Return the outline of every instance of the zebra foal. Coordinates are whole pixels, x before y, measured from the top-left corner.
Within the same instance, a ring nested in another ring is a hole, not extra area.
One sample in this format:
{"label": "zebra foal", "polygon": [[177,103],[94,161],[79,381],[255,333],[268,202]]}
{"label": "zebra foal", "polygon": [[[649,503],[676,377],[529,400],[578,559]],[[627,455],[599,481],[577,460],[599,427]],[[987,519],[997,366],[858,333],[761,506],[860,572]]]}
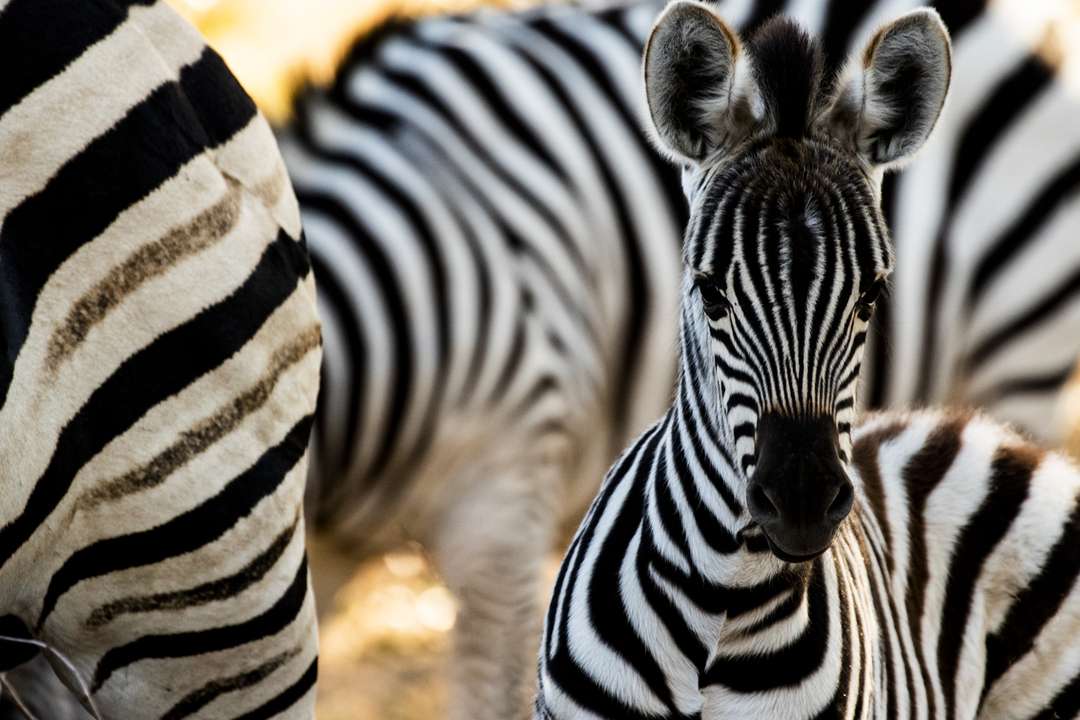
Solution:
{"label": "zebra foal", "polygon": [[1080,503],[1080,473],[1059,456],[1044,453],[1000,426],[978,416],[937,411],[875,415],[856,426],[854,398],[868,323],[894,260],[880,206],[881,173],[909,159],[927,139],[944,103],[952,68],[950,39],[936,12],[917,10],[883,26],[835,79],[825,78],[818,46],[790,20],[772,20],[743,41],[706,3],[678,0],[657,19],[644,54],[646,95],[658,146],[683,166],[691,214],[685,238],[678,390],[669,411],[616,462],[566,554],[552,594],[540,656],[536,718],[1072,718],[1080,711]]}

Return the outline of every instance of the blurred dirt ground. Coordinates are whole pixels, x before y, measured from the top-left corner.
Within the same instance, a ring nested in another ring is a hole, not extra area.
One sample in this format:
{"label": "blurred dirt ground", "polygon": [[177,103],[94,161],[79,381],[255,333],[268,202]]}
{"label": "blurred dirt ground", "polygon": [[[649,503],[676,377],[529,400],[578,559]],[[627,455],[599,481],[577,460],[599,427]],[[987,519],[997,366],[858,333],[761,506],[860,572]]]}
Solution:
{"label": "blurred dirt ground", "polygon": [[[444,716],[446,691],[443,674],[455,612],[453,599],[438,580],[420,552],[411,550],[368,560],[332,599],[332,609],[322,619],[318,715],[321,720],[430,720]],[[377,25],[392,13],[408,15],[467,9],[484,0],[169,0],[181,13],[197,24],[270,118],[280,121],[287,116],[291,91],[304,80],[325,81],[351,40]],[[1016,16],[1016,28],[1055,61],[1066,66],[1066,80],[1080,94],[1080,72],[1076,72],[1080,43],[1080,0],[995,0],[995,4]],[[1068,447],[1080,458],[1080,384],[1074,383],[1063,406],[1073,430]],[[528,5],[534,0],[488,0],[487,4]],[[353,566],[344,564],[333,571],[347,575]],[[338,561],[313,557],[314,564]]]}
{"label": "blurred dirt ground", "polygon": [[443,671],[449,648],[449,631],[454,623],[455,609],[451,595],[437,580],[419,552],[400,552],[373,559],[363,564],[353,578],[333,597],[333,609],[321,624],[321,646],[318,710],[319,720],[414,720],[442,717],[445,701]]}

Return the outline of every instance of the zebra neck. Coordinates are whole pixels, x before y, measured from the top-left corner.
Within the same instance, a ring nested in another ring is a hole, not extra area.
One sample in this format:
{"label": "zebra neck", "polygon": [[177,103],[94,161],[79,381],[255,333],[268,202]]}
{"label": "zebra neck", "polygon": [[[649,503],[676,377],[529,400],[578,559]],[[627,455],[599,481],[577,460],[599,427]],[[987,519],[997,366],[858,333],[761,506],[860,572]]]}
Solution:
{"label": "zebra neck", "polygon": [[700,333],[686,331],[687,323],[695,320],[685,312],[680,377],[673,405],[657,427],[647,476],[645,526],[660,563],[669,563],[673,572],[710,583],[726,584],[728,576],[745,567],[747,544],[742,531],[751,523],[744,503],[745,481],[735,461],[733,434],[725,414],[720,409],[720,387],[710,352],[693,339],[702,337]]}
{"label": "zebra neck", "polygon": [[661,422],[655,427],[652,442],[643,444],[638,460],[646,471],[644,531],[650,542],[642,546],[655,555],[653,562],[665,566],[673,575],[699,585],[704,593],[723,593],[736,586],[774,582],[777,576],[790,577],[792,567],[773,556],[761,531],[752,522],[745,505],[746,465],[750,454],[737,452],[736,433],[723,406],[721,387],[727,378],[721,377],[708,344],[709,330],[695,325],[703,322],[695,308],[683,307],[679,379],[674,402]]}

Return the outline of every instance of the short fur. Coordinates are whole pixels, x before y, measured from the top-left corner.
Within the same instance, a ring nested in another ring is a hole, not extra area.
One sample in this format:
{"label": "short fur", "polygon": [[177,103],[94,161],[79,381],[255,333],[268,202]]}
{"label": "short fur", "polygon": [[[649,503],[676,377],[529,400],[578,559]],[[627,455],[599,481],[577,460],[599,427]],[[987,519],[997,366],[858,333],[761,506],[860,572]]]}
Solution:
{"label": "short fur", "polygon": [[[795,138],[812,82],[757,82],[777,123],[755,128],[739,145],[717,146],[697,170],[701,180],[693,185],[682,298],[679,387],[669,411],[617,461],[564,559],[552,596],[540,659],[536,718],[702,719],[737,718],[948,718],[1077,717],[1079,710],[1080,583],[1076,549],[1080,536],[1080,471],[983,418],[938,411],[881,415],[855,426],[854,395],[867,327],[882,281],[892,269],[892,247],[881,215],[878,168],[915,153],[935,121],[949,56],[921,43],[936,33],[934,16],[917,12],[886,26],[869,50],[867,104],[856,114],[861,124],[880,120],[874,105],[889,104],[898,111],[868,146],[828,134],[828,123]],[[913,88],[876,82],[902,68]],[[657,36],[680,12],[678,2],[658,21]],[[668,122],[663,104],[654,116]]]}

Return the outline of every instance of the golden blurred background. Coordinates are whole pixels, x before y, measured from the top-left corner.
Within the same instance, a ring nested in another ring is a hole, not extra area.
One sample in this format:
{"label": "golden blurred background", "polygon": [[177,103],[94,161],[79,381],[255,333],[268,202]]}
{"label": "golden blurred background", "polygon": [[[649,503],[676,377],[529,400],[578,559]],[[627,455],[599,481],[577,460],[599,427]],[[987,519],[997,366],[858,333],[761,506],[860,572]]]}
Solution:
{"label": "golden blurred background", "polygon": [[[322,621],[318,713],[321,720],[428,720],[442,716],[446,690],[441,678],[455,616],[454,598],[438,581],[419,549],[408,549],[366,561],[354,575],[352,566],[315,547],[311,560],[317,571],[352,577],[325,605],[329,608]],[[326,82],[352,40],[391,17],[467,10],[484,0],[183,0],[168,0],[198,27],[270,118],[278,123],[287,119],[291,93],[302,81]],[[1008,14],[1010,23],[1055,65],[1080,98],[1080,0],[995,0],[995,10]],[[1080,383],[1074,383],[1062,403],[1062,411],[1073,430],[1069,445],[1075,456],[1080,457]],[[534,0],[487,0],[487,4],[522,7]]]}

